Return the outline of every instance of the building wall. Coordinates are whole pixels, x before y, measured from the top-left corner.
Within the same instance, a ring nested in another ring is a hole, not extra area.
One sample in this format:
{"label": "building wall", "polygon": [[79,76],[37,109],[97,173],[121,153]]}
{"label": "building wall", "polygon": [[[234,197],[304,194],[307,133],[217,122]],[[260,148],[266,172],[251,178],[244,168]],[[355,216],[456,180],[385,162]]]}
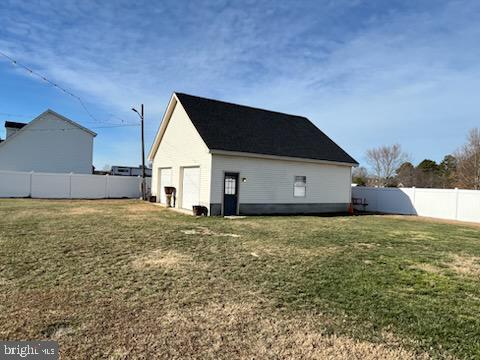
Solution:
{"label": "building wall", "polygon": [[32,123],[0,144],[0,170],[45,172],[54,173],[77,173],[92,174],[93,136],[82,130],[50,113],[45,113],[42,117],[37,119]]}
{"label": "building wall", "polygon": [[[213,155],[212,161],[211,208],[213,216],[221,207],[223,196],[223,190],[224,172],[239,172],[239,195],[240,213],[308,213],[346,211],[348,205],[351,201],[351,166],[346,166],[314,163],[310,162],[265,159],[237,156]],[[306,197],[294,197],[294,176],[307,176]],[[243,177],[246,181],[242,182]]]}
{"label": "building wall", "polygon": [[19,131],[21,129],[16,128],[8,127],[6,129],[6,138],[8,138],[12,135]]}
{"label": "building wall", "polygon": [[190,120],[182,105],[177,101],[169,122],[153,160],[152,169],[152,194],[157,196],[157,201],[159,201],[159,168],[172,168],[172,184],[177,190],[177,198],[176,207],[180,207],[181,197],[181,167],[200,166],[200,204],[209,208],[210,197],[211,154]]}

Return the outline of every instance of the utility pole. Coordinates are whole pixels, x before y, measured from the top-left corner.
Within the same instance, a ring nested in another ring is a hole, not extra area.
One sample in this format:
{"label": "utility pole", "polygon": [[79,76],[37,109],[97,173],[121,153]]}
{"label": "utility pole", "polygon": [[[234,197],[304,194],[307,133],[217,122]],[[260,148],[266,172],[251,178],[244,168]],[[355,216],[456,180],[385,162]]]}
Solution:
{"label": "utility pole", "polygon": [[145,159],[144,138],[144,104],[141,104],[141,109],[140,113],[134,108],[132,108],[132,111],[136,112],[139,116],[141,121],[141,144],[142,150],[141,148],[142,158],[142,178],[141,187],[142,199],[147,201],[146,197],[146,193],[145,172]]}
{"label": "utility pole", "polygon": [[142,199],[147,201],[146,196],[146,192],[145,171],[145,157],[144,136],[144,104],[141,104],[141,133],[142,153]]}

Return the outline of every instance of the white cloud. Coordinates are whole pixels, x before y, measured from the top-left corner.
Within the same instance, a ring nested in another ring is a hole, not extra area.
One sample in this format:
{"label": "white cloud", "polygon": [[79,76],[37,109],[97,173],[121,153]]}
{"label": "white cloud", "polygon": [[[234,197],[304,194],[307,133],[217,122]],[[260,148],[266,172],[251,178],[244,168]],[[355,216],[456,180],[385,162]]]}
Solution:
{"label": "white cloud", "polygon": [[[82,95],[99,109],[126,117],[132,104],[145,103],[149,116],[157,120],[147,126],[148,140],[152,139],[171,92],[177,90],[309,116],[320,127],[360,160],[366,148],[384,143],[399,142],[420,161],[423,157],[438,158],[451,151],[461,142],[468,128],[473,126],[479,117],[480,111],[474,106],[479,89],[480,67],[477,63],[480,53],[477,43],[480,33],[478,22],[479,6],[475,1],[435,2],[418,4],[418,8],[407,7],[404,2],[395,3],[351,1],[278,3],[262,2],[239,3],[215,2],[174,2],[151,5],[126,2],[104,3],[50,0],[50,2],[15,1],[3,6],[10,11],[0,11],[0,47]],[[126,154],[126,147],[112,151],[100,145],[102,162],[105,154]]]}

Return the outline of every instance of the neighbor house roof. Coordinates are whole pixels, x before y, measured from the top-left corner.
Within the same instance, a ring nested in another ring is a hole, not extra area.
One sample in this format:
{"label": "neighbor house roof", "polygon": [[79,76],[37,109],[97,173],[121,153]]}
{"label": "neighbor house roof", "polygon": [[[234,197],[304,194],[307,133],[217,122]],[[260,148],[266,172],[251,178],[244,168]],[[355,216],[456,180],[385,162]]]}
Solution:
{"label": "neighbor house roof", "polygon": [[27,125],[27,123],[23,123],[10,121],[5,121],[5,128],[15,128],[20,129]]}
{"label": "neighbor house roof", "polygon": [[5,121],[5,127],[9,127],[7,124],[18,124],[10,127],[18,127],[19,131],[17,131],[9,137],[0,143],[1,146],[4,146],[17,136],[21,136],[21,134],[28,130],[31,126],[42,119],[46,114],[51,114],[64,121],[78,128],[83,131],[88,133],[94,137],[98,134],[90,130],[58,113],[50,109],[48,109],[28,123],[19,123],[15,122]]}
{"label": "neighbor house roof", "polygon": [[256,108],[179,93],[175,93],[196,129],[210,150],[217,150],[278,156],[320,160],[344,163],[357,164],[357,162],[308,119],[304,117]]}

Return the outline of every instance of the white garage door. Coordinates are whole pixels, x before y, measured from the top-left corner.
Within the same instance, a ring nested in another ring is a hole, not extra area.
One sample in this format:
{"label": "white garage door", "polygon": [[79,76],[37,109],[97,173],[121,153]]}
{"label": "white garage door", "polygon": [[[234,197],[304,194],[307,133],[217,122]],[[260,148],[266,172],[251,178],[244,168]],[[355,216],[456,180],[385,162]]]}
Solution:
{"label": "white garage door", "polygon": [[160,178],[159,192],[160,190],[160,202],[164,204],[166,203],[166,197],[164,189],[165,186],[172,186],[172,172],[171,168],[163,168],[165,169],[160,169],[159,180]]}
{"label": "white garage door", "polygon": [[191,167],[189,168],[184,168],[183,171],[182,204],[182,208],[186,209],[191,210],[193,205],[199,205],[200,183],[200,167]]}

